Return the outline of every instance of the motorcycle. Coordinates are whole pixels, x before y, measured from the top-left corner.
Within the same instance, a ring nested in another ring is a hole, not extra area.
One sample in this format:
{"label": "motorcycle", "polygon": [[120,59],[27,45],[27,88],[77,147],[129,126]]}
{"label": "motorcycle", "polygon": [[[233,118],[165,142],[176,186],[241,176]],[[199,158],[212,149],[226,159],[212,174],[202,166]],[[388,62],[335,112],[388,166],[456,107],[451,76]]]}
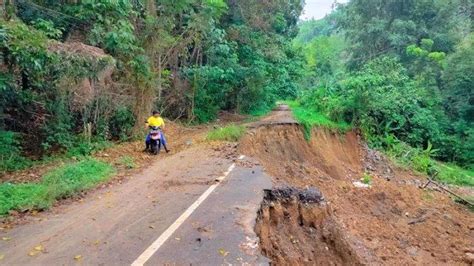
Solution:
{"label": "motorcycle", "polygon": [[152,154],[157,155],[159,154],[161,148],[161,144],[162,136],[161,129],[158,127],[151,127],[151,129],[149,133],[149,137],[150,151]]}

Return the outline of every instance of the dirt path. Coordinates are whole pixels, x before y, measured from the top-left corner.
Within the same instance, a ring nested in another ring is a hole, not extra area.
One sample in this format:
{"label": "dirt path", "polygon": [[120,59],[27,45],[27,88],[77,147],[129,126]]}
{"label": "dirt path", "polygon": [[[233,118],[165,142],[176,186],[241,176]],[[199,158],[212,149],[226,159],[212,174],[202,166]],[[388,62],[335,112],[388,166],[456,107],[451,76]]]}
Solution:
{"label": "dirt path", "polygon": [[248,128],[256,128],[261,126],[284,125],[294,125],[298,124],[296,120],[293,117],[290,110],[288,105],[282,104],[276,107],[270,114],[255,122],[250,124]]}

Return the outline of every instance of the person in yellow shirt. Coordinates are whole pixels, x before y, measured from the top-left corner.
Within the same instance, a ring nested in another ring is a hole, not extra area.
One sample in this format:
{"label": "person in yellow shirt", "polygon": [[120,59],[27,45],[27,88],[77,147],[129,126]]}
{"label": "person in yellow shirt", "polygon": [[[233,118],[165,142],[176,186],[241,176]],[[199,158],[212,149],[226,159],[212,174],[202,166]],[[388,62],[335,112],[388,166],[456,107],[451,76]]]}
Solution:
{"label": "person in yellow shirt", "polygon": [[[168,154],[169,150],[166,146],[166,140],[163,131],[165,127],[165,123],[163,119],[158,111],[153,111],[153,115],[148,118],[145,124],[146,131],[147,129],[154,127],[159,127],[161,130],[161,144],[165,149],[165,150]],[[150,144],[150,136],[148,133],[146,139],[145,143],[146,145],[145,151],[149,150]]]}
{"label": "person in yellow shirt", "polygon": [[153,115],[148,118],[146,122],[146,129],[148,129],[150,127],[159,127],[162,129],[164,129],[165,124],[163,119],[158,111],[153,111]]}

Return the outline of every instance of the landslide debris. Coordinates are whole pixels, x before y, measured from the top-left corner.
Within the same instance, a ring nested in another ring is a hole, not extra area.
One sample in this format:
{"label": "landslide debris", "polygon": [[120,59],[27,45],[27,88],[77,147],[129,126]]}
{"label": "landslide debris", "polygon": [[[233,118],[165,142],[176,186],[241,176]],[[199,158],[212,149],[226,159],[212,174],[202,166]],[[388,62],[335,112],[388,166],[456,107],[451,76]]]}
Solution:
{"label": "landslide debris", "polygon": [[[270,258],[274,264],[423,264],[471,265],[470,254],[473,254],[474,225],[474,215],[440,191],[420,189],[418,185],[424,182],[424,177],[398,167],[376,154],[372,155],[356,132],[339,133],[325,129],[314,129],[310,140],[306,141],[300,126],[293,124],[258,125],[243,138],[239,147],[241,152],[258,160],[272,178],[276,187],[291,187],[287,189],[268,191],[259,214],[256,229],[260,239],[262,253]],[[322,201],[303,202],[298,193],[311,188],[317,189],[324,196]],[[356,188],[353,183],[367,174],[371,176],[371,188]]]}
{"label": "landslide debris", "polygon": [[291,187],[284,187],[266,191],[262,205],[259,211],[255,230],[260,238],[260,246],[263,254],[272,260],[272,264],[281,265],[339,265],[343,264],[360,265],[366,263],[365,259],[359,256],[360,253],[369,256],[368,251],[358,251],[354,241],[345,233],[343,228],[333,219],[332,212],[318,188],[311,187],[304,189],[299,189]]}

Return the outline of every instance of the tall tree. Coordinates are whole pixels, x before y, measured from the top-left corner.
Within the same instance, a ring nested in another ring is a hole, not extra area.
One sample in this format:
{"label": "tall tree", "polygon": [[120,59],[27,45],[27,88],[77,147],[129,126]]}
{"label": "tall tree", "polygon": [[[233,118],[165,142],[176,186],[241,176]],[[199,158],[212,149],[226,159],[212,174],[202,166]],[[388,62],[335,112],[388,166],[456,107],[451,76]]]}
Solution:
{"label": "tall tree", "polygon": [[353,0],[343,7],[343,15],[340,19],[340,25],[351,43],[352,56],[351,61],[352,66],[361,66],[366,62],[383,54],[391,54],[404,57],[406,47],[411,44],[417,44],[423,39],[433,39],[435,45],[433,49],[438,51],[449,52],[453,50],[455,45],[470,29],[470,24],[472,5],[472,1],[458,0],[388,0]]}

